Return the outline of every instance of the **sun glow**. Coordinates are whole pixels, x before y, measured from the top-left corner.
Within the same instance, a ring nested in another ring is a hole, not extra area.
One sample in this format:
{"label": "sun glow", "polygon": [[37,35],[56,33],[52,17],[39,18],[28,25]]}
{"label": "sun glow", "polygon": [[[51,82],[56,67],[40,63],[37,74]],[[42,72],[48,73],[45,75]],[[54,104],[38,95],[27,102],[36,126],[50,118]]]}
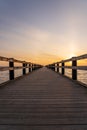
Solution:
{"label": "sun glow", "polygon": [[69,53],[69,58],[76,57],[76,54],[75,53],[71,53],[70,55]]}

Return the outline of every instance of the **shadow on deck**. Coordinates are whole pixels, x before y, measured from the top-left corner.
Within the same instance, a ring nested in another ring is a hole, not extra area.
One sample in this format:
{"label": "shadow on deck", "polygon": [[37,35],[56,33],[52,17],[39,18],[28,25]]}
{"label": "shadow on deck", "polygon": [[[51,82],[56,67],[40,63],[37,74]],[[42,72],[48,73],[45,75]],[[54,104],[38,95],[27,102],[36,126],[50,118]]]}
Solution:
{"label": "shadow on deck", "polygon": [[30,74],[20,78],[17,80],[10,82],[4,86],[0,88],[0,130],[54,130],[80,130],[87,129],[87,89],[78,84],[76,84],[72,81],[67,78],[61,76],[51,70],[48,69],[44,67]]}

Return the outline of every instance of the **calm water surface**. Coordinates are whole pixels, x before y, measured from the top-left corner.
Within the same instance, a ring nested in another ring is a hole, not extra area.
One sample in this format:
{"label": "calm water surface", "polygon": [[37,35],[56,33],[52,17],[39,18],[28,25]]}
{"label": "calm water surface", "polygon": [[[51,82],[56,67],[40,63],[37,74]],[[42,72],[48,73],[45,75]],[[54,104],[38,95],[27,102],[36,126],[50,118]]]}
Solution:
{"label": "calm water surface", "polygon": [[[77,80],[82,82],[86,84],[87,84],[87,70],[77,70],[77,76],[78,74],[77,79]],[[65,69],[65,75],[71,78],[72,78],[72,70],[70,69]],[[61,73],[61,68],[59,68],[59,72]]]}

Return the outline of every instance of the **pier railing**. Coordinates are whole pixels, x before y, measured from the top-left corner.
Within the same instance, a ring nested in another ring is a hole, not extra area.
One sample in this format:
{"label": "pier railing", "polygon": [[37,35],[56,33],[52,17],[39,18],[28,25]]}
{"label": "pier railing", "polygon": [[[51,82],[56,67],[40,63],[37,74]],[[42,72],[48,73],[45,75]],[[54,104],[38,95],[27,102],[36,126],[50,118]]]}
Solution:
{"label": "pier railing", "polygon": [[[77,80],[77,70],[87,70],[87,61],[85,65],[78,66],[77,62],[84,59],[87,59],[87,54],[85,54],[77,57],[73,57],[69,59],[64,60],[54,63],[50,64],[45,67],[47,67],[55,71],[56,69],[56,72],[60,73],[59,70],[60,68],[61,70],[61,74],[64,75],[65,75],[65,69],[67,68],[72,70],[72,76],[71,76],[73,80]],[[71,62],[71,67],[70,65],[66,65],[67,62]]]}
{"label": "pier railing", "polygon": [[[8,62],[8,66],[5,67],[3,66],[0,67],[0,71],[4,71],[9,70],[9,80],[14,80],[15,79],[14,72],[16,70],[22,69],[22,75],[25,75],[26,74],[26,70],[28,67],[28,73],[32,72],[33,71],[42,67],[42,65],[37,64],[29,62],[17,60],[13,58],[8,58],[0,56],[0,61],[3,61]],[[15,63],[19,63],[22,65],[20,66],[15,66]]]}

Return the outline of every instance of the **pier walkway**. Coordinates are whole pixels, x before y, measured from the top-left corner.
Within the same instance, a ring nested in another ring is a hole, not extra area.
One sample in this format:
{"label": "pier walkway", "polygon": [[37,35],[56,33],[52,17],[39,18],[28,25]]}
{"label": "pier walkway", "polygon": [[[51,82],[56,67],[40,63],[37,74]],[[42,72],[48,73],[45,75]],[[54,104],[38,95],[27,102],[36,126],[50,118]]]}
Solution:
{"label": "pier walkway", "polygon": [[22,77],[10,82],[5,85],[0,87],[0,130],[86,130],[87,128],[87,89],[84,87],[63,76],[60,75],[51,70],[44,67],[42,68]]}

